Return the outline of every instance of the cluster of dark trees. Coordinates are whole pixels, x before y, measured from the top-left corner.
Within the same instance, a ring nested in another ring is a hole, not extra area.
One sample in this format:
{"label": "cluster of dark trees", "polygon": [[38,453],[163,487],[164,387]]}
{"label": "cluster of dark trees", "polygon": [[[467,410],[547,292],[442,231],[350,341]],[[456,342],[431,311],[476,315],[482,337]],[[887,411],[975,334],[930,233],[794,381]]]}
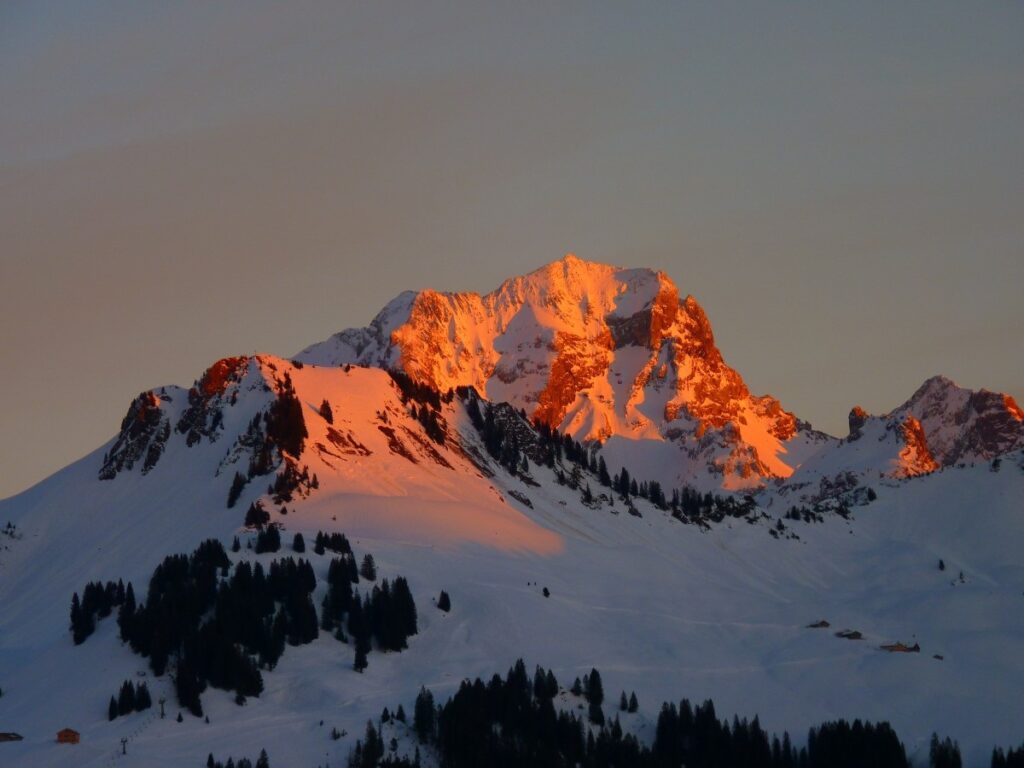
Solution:
{"label": "cluster of dark trees", "polygon": [[270,768],[269,759],[266,750],[263,749],[254,764],[249,758],[241,758],[237,761],[230,757],[224,762],[216,761],[211,752],[206,762],[206,768]]}
{"label": "cluster of dark trees", "polygon": [[352,548],[347,538],[344,534],[335,532],[328,534],[318,531],[314,541],[314,552],[319,555],[323,555],[327,550],[338,554],[352,554]]}
{"label": "cluster of dark trees", "polygon": [[162,675],[174,659],[174,680],[179,703],[197,716],[202,716],[200,695],[207,685],[236,692],[240,704],[248,696],[257,696],[264,690],[260,668],[273,669],[287,644],[298,645],[310,642],[318,636],[318,616],[311,598],[317,579],[309,562],[286,557],[272,562],[267,572],[260,563],[239,562],[231,572],[228,557],[220,541],[207,540],[190,555],[170,555],[153,571],[145,602],[137,605],[132,587],[129,583],[118,616],[121,637],[135,652],[147,657],[154,674]]}
{"label": "cluster of dark trees", "polygon": [[293,501],[295,491],[305,491],[308,495],[309,491],[319,488],[319,482],[316,473],[310,475],[308,467],[304,465],[300,471],[297,467],[297,463],[285,458],[284,467],[275,477],[274,482],[269,485],[268,494],[272,496],[275,503],[280,504]]}
{"label": "cluster of dark trees", "polygon": [[426,404],[421,405],[418,409],[415,404],[411,406],[411,413],[414,418],[418,420],[429,438],[441,445],[445,445],[446,433],[442,425],[439,412],[431,408]]}
{"label": "cluster of dark trees", "polygon": [[417,382],[402,371],[388,370],[389,374],[399,391],[402,403],[406,404],[411,400],[422,405],[429,405],[435,412],[440,410],[442,402],[446,403],[451,402],[455,394],[450,388],[444,395],[427,384]]}
{"label": "cluster of dark trees", "polygon": [[[358,741],[348,760],[349,768],[420,768],[420,758],[418,746],[412,760],[392,754],[386,754],[383,737],[372,721],[368,721],[363,739]],[[392,750],[397,749],[397,741],[392,739],[391,746]],[[382,724],[388,721],[382,718]]]}
{"label": "cluster of dark trees", "polygon": [[823,522],[824,518],[821,514],[806,507],[802,506],[791,506],[783,517],[788,520],[801,521],[808,523],[817,522]]}
{"label": "cluster of dark trees", "polygon": [[254,550],[257,554],[279,551],[281,546],[281,540],[279,527],[275,524],[271,524],[259,530],[256,539]]}
{"label": "cluster of dark trees", "polygon": [[454,396],[454,391],[450,389],[443,394],[426,384],[416,382],[405,373],[398,371],[388,371],[399,392],[402,405],[409,405],[411,400],[410,414],[419,421],[430,439],[444,446],[447,435],[440,413],[442,403],[450,403]]}
{"label": "cluster of dark trees", "polygon": [[622,691],[620,698],[620,702],[619,707],[620,711],[631,713],[636,713],[638,710],[638,700],[635,691],[631,693],[630,697],[627,699],[625,691]]}
{"label": "cluster of dark trees", "polygon": [[302,405],[296,395],[289,373],[286,372],[275,399],[266,415],[266,434],[268,439],[281,450],[297,457],[301,455],[304,442],[308,434],[304,421]]}
{"label": "cluster of dark trees", "polygon": [[669,506],[674,517],[683,521],[699,522],[720,522],[727,517],[745,517],[756,511],[756,503],[749,496],[739,499],[733,496],[723,496],[707,493],[702,494],[694,489],[687,487],[674,491]]}
{"label": "cluster of dark trees", "polygon": [[251,503],[246,513],[244,523],[247,528],[261,528],[270,522],[270,514],[263,506],[261,500],[257,500]]}
{"label": "cluster of dark trees", "polygon": [[[104,584],[100,582],[90,582],[85,586],[81,600],[77,592],[73,594],[70,612],[70,628],[75,645],[81,644],[94,631],[96,618],[104,618],[110,615],[114,607],[122,605],[126,598],[126,586],[119,579],[117,583],[109,581]],[[130,583],[127,589],[131,589]]]}
{"label": "cluster of dark trees", "polygon": [[940,740],[937,734],[933,733],[930,744],[929,763],[930,768],[962,768],[962,760],[959,745],[949,738]]}
{"label": "cluster of dark trees", "polygon": [[[705,768],[788,768],[851,768],[869,765],[879,768],[908,768],[904,747],[888,724],[842,721],[824,723],[810,731],[806,748],[794,749],[788,735],[770,737],[757,720],[719,719],[710,700],[694,707],[689,701],[664,704],[659,715],[653,743],[647,747],[622,729],[617,717],[609,723],[587,725],[572,712],[554,706],[560,689],[553,673],[537,666],[532,682],[521,659],[511,668],[504,679],[496,675],[489,681],[464,681],[455,695],[438,708],[428,690],[422,688],[415,705],[413,728],[421,743],[434,746],[445,768],[479,765],[600,768],[628,765],[643,768],[674,768],[683,765]],[[413,766],[409,759],[383,758],[382,742],[376,741],[370,746],[368,762],[366,744],[358,742],[349,765],[364,768],[382,765]],[[603,694],[600,675],[593,669],[582,684],[578,679],[573,687],[599,707]]]}
{"label": "cluster of dark trees", "polygon": [[122,685],[117,697],[111,696],[108,708],[108,719],[112,721],[117,717],[129,714],[134,711],[142,711],[148,709],[152,706],[152,700],[146,682],[136,685],[126,679]]}
{"label": "cluster of dark trees", "polygon": [[1010,748],[1005,752],[1000,748],[994,749],[991,762],[991,768],[1024,768],[1024,743],[1018,749]]}
{"label": "cluster of dark trees", "polygon": [[[248,482],[258,476],[264,476],[273,471],[276,465],[274,449],[280,454],[286,453],[295,458],[300,456],[308,433],[304,421],[302,404],[297,397],[289,374],[285,373],[283,381],[273,402],[267,412],[256,414],[250,422],[245,433],[239,438],[239,442],[252,451],[246,475],[236,472],[229,490],[227,504],[229,508],[234,506]],[[318,488],[318,481],[315,475],[310,478],[307,467],[300,472],[293,462],[286,460],[284,469],[270,486],[270,491],[279,502],[291,500],[293,492],[303,486],[310,488]]]}
{"label": "cluster of dark trees", "polygon": [[506,404],[493,404],[480,401],[475,392],[460,389],[459,394],[465,401],[468,415],[481,436],[488,453],[512,474],[521,474],[528,471],[530,459],[553,470],[559,483],[581,491],[584,503],[593,502],[594,494],[583,473],[589,473],[601,487],[607,488],[628,503],[631,498],[639,497],[666,511],[671,510],[673,516],[682,521],[699,523],[720,522],[727,517],[745,517],[756,511],[756,504],[751,497],[738,498],[699,492],[689,487],[674,489],[668,494],[658,481],[640,481],[625,467],[613,476],[596,448],[588,447],[544,423],[531,424],[523,411],[516,411]]}
{"label": "cluster of dark trees", "polygon": [[178,555],[166,558],[154,571],[145,602],[136,608],[125,604],[119,617],[122,637],[139,654],[149,657],[151,667],[158,676],[165,671],[171,658],[176,659],[175,686],[179,703],[197,716],[202,716],[200,695],[207,685],[237,692],[239,700],[262,693],[263,683],[255,655],[265,668],[272,668],[283,652],[286,639],[296,644],[311,641],[317,634],[316,613],[309,596],[315,586],[315,577],[308,563],[287,558],[272,563],[266,576],[261,564],[238,563],[228,579],[230,563],[220,543],[209,539],[190,556]]}
{"label": "cluster of dark trees", "polygon": [[355,650],[354,668],[360,672],[368,666],[367,656],[375,644],[382,651],[400,651],[407,648],[407,639],[418,632],[417,611],[406,579],[400,576],[391,583],[385,578],[361,599],[351,586],[359,581],[354,558],[350,553],[338,558],[332,558],[328,571],[328,589],[321,606],[320,626],[324,631],[333,632],[336,638],[345,643],[351,636]]}

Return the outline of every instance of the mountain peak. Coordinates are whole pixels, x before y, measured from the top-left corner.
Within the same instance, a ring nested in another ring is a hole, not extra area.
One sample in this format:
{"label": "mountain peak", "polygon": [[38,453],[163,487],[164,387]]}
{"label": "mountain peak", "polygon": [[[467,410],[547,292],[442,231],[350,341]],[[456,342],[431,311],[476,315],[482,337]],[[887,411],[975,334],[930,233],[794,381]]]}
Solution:
{"label": "mountain peak", "polygon": [[725,363],[704,310],[691,294],[681,299],[679,289],[665,273],[647,268],[626,268],[589,261],[570,253],[523,276],[509,278],[488,294],[427,291],[402,295],[391,302],[367,328],[346,330],[300,353],[296,360],[321,365],[359,364],[397,370],[439,391],[470,385],[489,400],[507,402],[538,420],[582,440],[606,441],[614,437],[680,443],[694,458],[695,468],[682,467],[680,479],[693,480],[692,472],[711,472],[720,481],[743,487],[760,484],[766,476],[788,477],[796,460],[783,445],[801,432],[796,419],[771,397],[753,397],[738,373]]}

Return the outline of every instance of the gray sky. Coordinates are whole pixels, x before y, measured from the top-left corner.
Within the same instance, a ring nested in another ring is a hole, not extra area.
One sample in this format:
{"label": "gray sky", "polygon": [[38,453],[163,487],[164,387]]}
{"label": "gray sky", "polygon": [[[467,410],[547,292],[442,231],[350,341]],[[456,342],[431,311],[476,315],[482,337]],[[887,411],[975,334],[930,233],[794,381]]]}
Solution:
{"label": "gray sky", "polygon": [[112,437],[133,395],[166,382],[188,385],[216,358],[256,350],[288,355],[345,327],[365,324],[389,298],[408,287],[483,291],[571,251],[591,260],[662,269],[706,307],[724,355],[757,393],[768,392],[820,428],[844,434],[847,410],[856,403],[876,412],[895,408],[928,376],[941,371],[963,385],[1024,393],[1024,4],[1017,2],[565,3],[177,3],[4,1],[0,5],[0,487],[0,497],[21,490]]}

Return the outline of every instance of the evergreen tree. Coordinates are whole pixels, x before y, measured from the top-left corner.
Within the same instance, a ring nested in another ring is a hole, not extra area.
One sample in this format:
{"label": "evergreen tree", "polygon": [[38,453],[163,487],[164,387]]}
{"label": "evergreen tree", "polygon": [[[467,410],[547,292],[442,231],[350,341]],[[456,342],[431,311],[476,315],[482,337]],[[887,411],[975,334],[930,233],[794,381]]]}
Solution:
{"label": "evergreen tree", "polygon": [[600,674],[596,669],[592,669],[590,674],[586,678],[586,698],[591,704],[595,704],[600,707],[604,699],[604,694],[602,680]]}
{"label": "evergreen tree", "polygon": [[624,712],[628,710],[628,703],[625,692],[623,691],[620,697],[619,710]]}
{"label": "evergreen tree", "polygon": [[413,726],[420,742],[425,744],[432,739],[435,728],[435,712],[433,694],[423,686],[421,690],[417,696],[414,707],[414,722]]}
{"label": "evergreen tree", "polygon": [[142,711],[148,709],[152,706],[152,700],[147,685],[144,681],[136,688],[135,701],[135,707],[137,711]]}
{"label": "evergreen tree", "polygon": [[357,638],[356,643],[354,664],[353,669],[360,673],[367,668],[368,664],[367,655],[367,651],[365,643]]}
{"label": "evergreen tree", "polygon": [[129,581],[125,593],[125,598],[119,609],[117,620],[120,632],[120,636],[122,640],[127,641],[131,634],[136,611],[136,601],[133,586]]}
{"label": "evergreen tree", "polygon": [[108,720],[113,721],[119,714],[119,710],[118,703],[115,697],[111,696],[108,708]]}
{"label": "evergreen tree", "polygon": [[638,710],[638,701],[634,690],[630,696],[628,706],[628,713],[636,713]]}
{"label": "evergreen tree", "polygon": [[442,590],[437,602],[437,607],[446,613],[450,611],[451,607],[450,597],[446,591]]}
{"label": "evergreen tree", "polygon": [[126,715],[135,710],[136,706],[135,695],[135,691],[134,687],[130,681],[126,681],[122,684],[118,698],[118,715]]}
{"label": "evergreen tree", "polygon": [[330,424],[333,424],[333,414],[331,406],[326,397],[322,402],[319,411],[320,415]]}
{"label": "evergreen tree", "polygon": [[959,745],[948,737],[940,741],[937,734],[933,733],[930,744],[930,768],[962,768],[962,760]]}
{"label": "evergreen tree", "polygon": [[270,515],[263,507],[261,501],[257,500],[250,504],[245,517],[245,526],[251,528],[260,528],[268,523],[270,519]]}
{"label": "evergreen tree", "polygon": [[297,532],[294,537],[292,547],[293,551],[300,553],[305,553],[305,544],[304,539],[301,533]]}
{"label": "evergreen tree", "polygon": [[233,508],[238,500],[247,482],[246,478],[238,472],[236,472],[231,485],[228,496],[227,503],[227,508]]}
{"label": "evergreen tree", "polygon": [[376,567],[374,559],[371,554],[367,553],[364,557],[361,564],[359,572],[361,576],[369,581],[374,581],[376,578]]}

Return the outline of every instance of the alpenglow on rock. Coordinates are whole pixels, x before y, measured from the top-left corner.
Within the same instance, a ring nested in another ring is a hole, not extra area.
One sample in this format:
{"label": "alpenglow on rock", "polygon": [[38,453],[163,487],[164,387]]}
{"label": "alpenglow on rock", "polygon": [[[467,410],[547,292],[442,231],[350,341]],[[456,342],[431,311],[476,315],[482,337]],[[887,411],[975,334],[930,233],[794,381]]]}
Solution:
{"label": "alpenglow on rock", "polygon": [[614,455],[616,439],[670,442],[679,449],[667,455],[679,480],[699,482],[710,474],[718,485],[736,488],[760,485],[768,478],[789,476],[800,461],[828,440],[792,416],[771,396],[753,396],[738,373],[724,362],[703,309],[692,296],[683,297],[665,273],[647,269],[626,269],[584,261],[570,254],[525,276],[509,279],[491,294],[445,293],[430,290],[403,293],[386,306],[367,328],[346,330],[301,352],[296,359],[305,363],[336,366],[348,363],[403,371],[415,380],[442,391],[459,386],[471,386],[489,400],[508,402],[531,416],[580,440],[601,440]]}

